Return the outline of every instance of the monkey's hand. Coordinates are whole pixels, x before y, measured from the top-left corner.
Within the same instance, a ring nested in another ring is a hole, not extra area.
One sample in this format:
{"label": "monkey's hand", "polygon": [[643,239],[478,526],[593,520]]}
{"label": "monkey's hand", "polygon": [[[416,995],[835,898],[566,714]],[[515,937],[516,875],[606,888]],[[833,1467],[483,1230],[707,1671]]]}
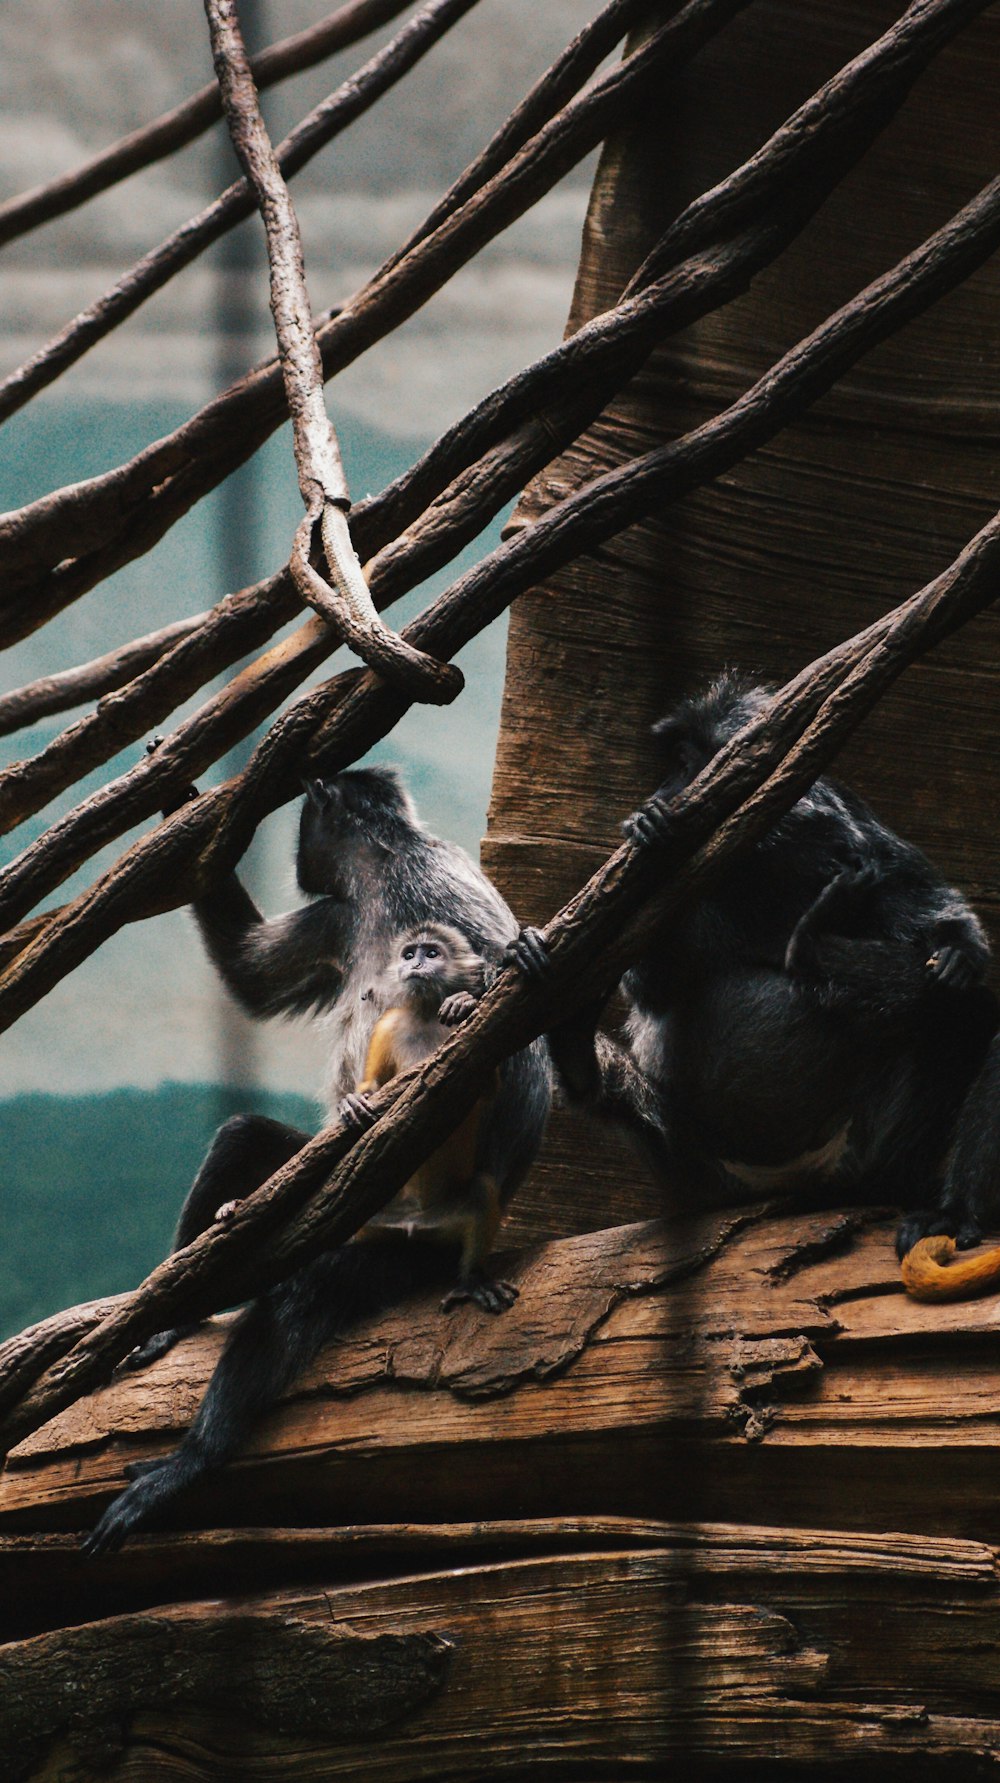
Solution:
{"label": "monkey's hand", "polygon": [[654,794],[646,803],[626,819],[621,828],[626,839],[641,847],[661,846],[673,839],[675,827],[669,804],[660,798],[659,794]]}
{"label": "monkey's hand", "polygon": [[367,1097],[360,1093],[350,1093],[342,1099],[338,1108],[338,1118],[347,1127],[359,1133],[368,1130],[375,1122],[377,1118],[371,1107]]}
{"label": "monkey's hand", "polygon": [[527,926],[522,928],[516,939],[510,942],[504,952],[504,964],[512,965],[528,979],[539,981],[547,975],[550,966],[549,955],[544,938],[537,928]]}
{"label": "monkey's hand", "polygon": [[131,1484],[119,1494],[106,1509],[95,1527],[81,1542],[81,1550],[85,1557],[92,1558],[118,1550],[130,1533],[154,1519],[161,1505],[167,1503],[186,1482],[191,1469],[181,1451],[164,1457],[136,1462],[126,1466],[125,1473]]}
{"label": "monkey's hand", "polygon": [[789,976],[811,976],[821,969],[817,947],[822,937],[848,934],[865,901],[880,880],[878,870],[871,864],[844,869],[827,884],[796,924],[786,949],[784,967]]}
{"label": "monkey's hand", "polygon": [[231,1199],[221,1204],[216,1210],[214,1217],[214,1223],[225,1223],[232,1220],[240,1204],[239,1199]]}
{"label": "monkey's hand", "polygon": [[933,982],[951,991],[967,992],[985,983],[989,969],[990,955],[989,946],[981,926],[973,913],[966,908],[953,913],[941,913],[930,929],[926,970]]}
{"label": "monkey's hand", "polygon": [[926,971],[934,982],[951,990],[964,991],[974,988],[982,980],[976,964],[961,947],[942,946],[926,962]]}
{"label": "monkey's hand", "polygon": [[200,1327],[198,1321],[157,1332],[132,1350],[119,1365],[120,1372],[132,1372],[141,1370],[160,1358],[186,1337],[195,1333]]}
{"label": "monkey's hand", "polygon": [[953,1237],[957,1250],[971,1249],[981,1243],[983,1236],[983,1227],[971,1213],[960,1214],[957,1208],[932,1207],[913,1211],[902,1218],[896,1240],[896,1252],[901,1261],[923,1238],[947,1235]]}
{"label": "monkey's hand", "polygon": [[446,1027],[456,1026],[468,1019],[477,1005],[477,999],[468,991],[459,991],[442,1000],[438,1013],[438,1019]]}
{"label": "monkey's hand", "polygon": [[441,1302],[441,1311],[446,1312],[459,1305],[471,1302],[484,1311],[495,1315],[509,1309],[520,1294],[518,1288],[510,1283],[489,1278],[477,1268],[464,1276]]}

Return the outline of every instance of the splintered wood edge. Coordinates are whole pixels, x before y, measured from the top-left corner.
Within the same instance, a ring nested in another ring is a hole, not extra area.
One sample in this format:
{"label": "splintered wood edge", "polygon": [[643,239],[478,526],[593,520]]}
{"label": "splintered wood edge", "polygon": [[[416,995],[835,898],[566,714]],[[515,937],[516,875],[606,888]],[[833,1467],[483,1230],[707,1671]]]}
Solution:
{"label": "splintered wood edge", "polygon": [[[889,1224],[866,1210],[848,1209],[796,1215],[761,1207],[708,1214],[697,1220],[648,1222],[558,1240],[501,1261],[521,1290],[517,1305],[495,1320],[471,1308],[443,1317],[433,1296],[372,1319],[326,1349],[263,1424],[238,1466],[299,1455],[405,1452],[410,1445],[533,1441],[579,1434],[611,1441],[612,1429],[663,1431],[692,1416],[714,1440],[795,1443],[909,1440],[901,1420],[913,1415],[903,1402],[911,1340],[941,1356],[956,1339],[995,1338],[1000,1309],[994,1300],[931,1308],[902,1294]],[[127,1457],[171,1443],[192,1419],[222,1343],[225,1321],[216,1321],[145,1372],[124,1375],[53,1420],[13,1451],[0,1482],[0,1517],[22,1524],[32,1508],[109,1490]],[[929,1400],[924,1442],[996,1444],[997,1432],[981,1415],[990,1381],[973,1405],[971,1378],[955,1386],[950,1418],[945,1418],[940,1383]],[[898,1385],[881,1408],[845,1410],[825,1382],[826,1360],[835,1356],[841,1370],[855,1352],[845,1383],[880,1357]],[[811,1384],[804,1414],[786,1402],[795,1376]],[[810,1426],[808,1408],[823,1399],[819,1421]],[[624,1376],[609,1398],[609,1369]]]}

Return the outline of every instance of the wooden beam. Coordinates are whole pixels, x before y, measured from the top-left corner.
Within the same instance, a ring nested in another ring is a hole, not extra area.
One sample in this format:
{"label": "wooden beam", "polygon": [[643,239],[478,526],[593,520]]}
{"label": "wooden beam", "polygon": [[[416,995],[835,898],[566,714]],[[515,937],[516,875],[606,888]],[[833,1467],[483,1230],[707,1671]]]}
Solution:
{"label": "wooden beam", "polygon": [[882,1776],[935,1764],[934,1774],[964,1778],[1000,1744],[995,1674],[1000,1612],[995,1550],[980,1544],[895,1536],[850,1536],[737,1526],[687,1526],[656,1530],[646,1546],[619,1547],[604,1534],[588,1552],[531,1556],[383,1580],[343,1583],[335,1546],[315,1584],[226,1602],[197,1600],[59,1630],[0,1647],[0,1710],[8,1762],[54,1776],[115,1766],[115,1776],[227,1779],[237,1774],[402,1779],[558,1774],[608,1778],[661,1776],[669,1758],[749,1778],[797,1771]]}
{"label": "wooden beam", "polygon": [[[470,1308],[445,1316],[432,1298],[380,1317],[330,1347],[267,1420],[244,1458],[186,1495],[176,1508],[174,1526],[450,1522],[579,1516],[743,1518],[749,1504],[787,1526],[890,1529],[1000,1539],[997,1481],[1000,1375],[995,1300],[926,1307],[903,1296],[892,1246],[893,1223],[855,1210],[793,1216],[759,1210],[721,1212],[688,1222],[655,1222],[573,1237],[504,1260],[503,1269],[521,1288],[517,1306],[496,1320]],[[125,1375],[47,1424],[13,1451],[0,1481],[0,1532],[86,1529],[122,1482],[127,1461],[174,1446],[194,1412],[223,1340],[222,1319],[141,1375]]]}

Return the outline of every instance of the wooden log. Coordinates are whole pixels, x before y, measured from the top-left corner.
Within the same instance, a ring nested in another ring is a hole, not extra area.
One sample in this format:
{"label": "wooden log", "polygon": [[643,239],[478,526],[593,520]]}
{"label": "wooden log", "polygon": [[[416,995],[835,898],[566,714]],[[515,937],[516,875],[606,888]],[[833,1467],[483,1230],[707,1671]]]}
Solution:
{"label": "wooden log", "polygon": [[1000,1744],[995,1652],[1000,1636],[996,1299],[929,1307],[901,1293],[890,1220],[864,1209],[799,1214],[757,1207],[573,1236],[503,1260],[521,1298],[497,1320],[469,1308],[444,1316],[432,1298],[379,1317],[330,1346],[260,1428],[245,1455],[178,1501],[171,1531],[140,1536],[117,1555],[85,1562],[78,1543],[134,1458],[171,1447],[193,1414],[224,1337],[220,1319],[142,1374],[122,1376],[13,1450],[0,1481],[0,1744],[10,1776],[150,1778],[521,1776],[654,1777],[672,1757],[714,1776],[812,1775],[972,1777]]}
{"label": "wooden log", "polygon": [[[484,863],[523,921],[546,921],[616,839],[618,824],[657,784],[648,726],[675,699],[733,662],[776,682],[876,617],[942,567],[997,505],[988,429],[1000,392],[1000,363],[988,350],[1000,287],[997,259],[862,361],[825,400],[721,479],[619,536],[520,599],[512,611],[504,704]],[[994,172],[1000,152],[1000,114],[992,99],[1000,66],[1000,20],[994,12],[970,24],[918,82],[898,116],[789,249],[744,295],[663,345],[619,400],[527,490],[514,524],[523,526],[598,473],[699,424],[734,400],[802,335],[937,226]],[[886,28],[900,9],[890,0],[835,0],[806,14],[789,0],[756,0],[673,82],[664,103],[609,141],[595,179],[569,329],[610,306],[665,226],[683,206],[749,156],[816,87]],[[907,673],[844,754],[838,770],[966,889],[997,933],[1000,866],[996,826],[978,821],[1000,799],[1000,759],[993,745],[1000,618],[994,612]],[[545,1156],[510,1216],[517,1242],[656,1211],[650,1176],[598,1131],[563,1116],[553,1124]]]}
{"label": "wooden log", "polygon": [[354,1777],[397,1779],[556,1775],[610,1778],[662,1776],[664,1761],[679,1757],[715,1776],[810,1775],[978,1776],[1000,1740],[994,1654],[1000,1633],[997,1551],[983,1543],[702,1524],[649,1529],[646,1545],[619,1548],[598,1536],[589,1552],[527,1557],[351,1584],[339,1577],[336,1547],[314,1585],[228,1602],[199,1600],[111,1617],[0,1646],[0,1704],[9,1775],[204,1779]]}
{"label": "wooden log", "polygon": [[[377,1318],[329,1347],[259,1430],[245,1456],[192,1490],[175,1506],[172,1527],[463,1522],[564,1516],[703,1517],[741,1521],[749,1505],[786,1526],[893,1530],[999,1540],[1000,1361],[994,1299],[934,1307],[912,1302],[901,1292],[890,1223],[856,1211],[793,1215],[725,1211],[686,1223],[655,1222],[560,1240],[503,1262],[521,1292],[516,1306],[495,1321],[471,1307],[445,1317],[431,1298]],[[127,1461],[172,1447],[192,1417],[224,1337],[224,1319],[141,1374],[126,1375],[60,1415],[13,1450],[0,1480],[0,1533],[86,1529],[121,1485]]]}

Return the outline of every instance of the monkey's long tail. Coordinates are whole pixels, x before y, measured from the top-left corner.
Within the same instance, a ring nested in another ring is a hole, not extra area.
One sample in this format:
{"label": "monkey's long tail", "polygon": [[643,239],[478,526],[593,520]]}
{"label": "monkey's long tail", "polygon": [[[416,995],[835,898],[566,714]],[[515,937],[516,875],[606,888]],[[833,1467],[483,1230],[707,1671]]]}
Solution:
{"label": "monkey's long tail", "polygon": [[920,1301],[958,1300],[984,1293],[1000,1283],[1000,1247],[993,1247],[975,1256],[967,1256],[956,1262],[957,1248],[953,1237],[941,1234],[919,1239],[901,1261],[901,1276],[907,1292]]}
{"label": "monkey's long tail", "polygon": [[95,1555],[116,1550],[130,1533],[154,1521],[181,1490],[232,1457],[244,1443],[262,1412],[282,1394],[328,1340],[372,1312],[382,1310],[447,1277],[448,1254],[410,1242],[390,1241],[352,1244],[313,1259],[302,1271],[248,1305],[232,1328],[195,1419],[177,1450],[160,1460],[137,1463],[128,1469],[132,1483],[112,1501],[91,1533],[81,1542],[84,1554]]}

